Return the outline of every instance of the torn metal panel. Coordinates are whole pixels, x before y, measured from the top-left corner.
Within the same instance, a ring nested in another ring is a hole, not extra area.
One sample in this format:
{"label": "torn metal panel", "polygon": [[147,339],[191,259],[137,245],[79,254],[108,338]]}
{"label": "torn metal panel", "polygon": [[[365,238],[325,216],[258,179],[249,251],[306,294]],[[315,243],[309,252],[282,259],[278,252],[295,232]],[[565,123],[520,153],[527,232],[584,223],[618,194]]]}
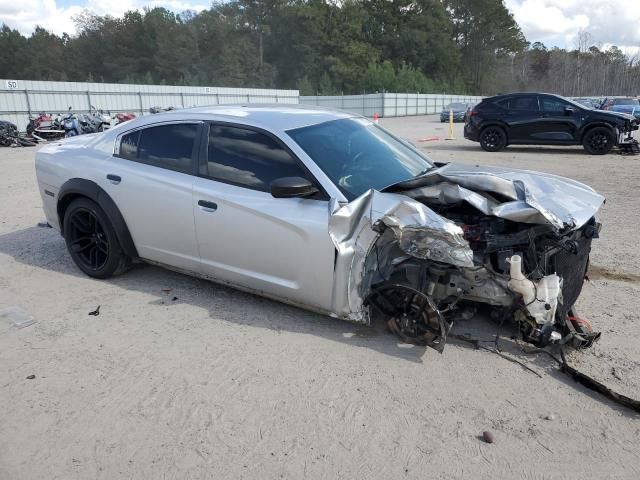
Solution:
{"label": "torn metal panel", "polygon": [[394,192],[401,192],[413,198],[444,204],[466,202],[486,214],[514,221],[528,223],[548,223],[558,230],[569,230],[581,227],[594,215],[604,202],[604,197],[582,183],[559,176],[543,173],[497,167],[463,165],[450,163],[435,169],[417,178],[388,187],[385,191]]}
{"label": "torn metal panel", "polygon": [[337,250],[333,304],[336,313],[353,321],[365,323],[369,320],[362,311],[362,304],[368,288],[362,282],[365,270],[365,262],[379,235],[379,227],[386,226],[392,230],[399,246],[406,254],[419,258],[438,261],[461,267],[473,267],[473,254],[464,238],[462,229],[454,223],[442,217],[424,205],[403,195],[384,193],[370,190],[345,206],[332,202],[329,232]]}

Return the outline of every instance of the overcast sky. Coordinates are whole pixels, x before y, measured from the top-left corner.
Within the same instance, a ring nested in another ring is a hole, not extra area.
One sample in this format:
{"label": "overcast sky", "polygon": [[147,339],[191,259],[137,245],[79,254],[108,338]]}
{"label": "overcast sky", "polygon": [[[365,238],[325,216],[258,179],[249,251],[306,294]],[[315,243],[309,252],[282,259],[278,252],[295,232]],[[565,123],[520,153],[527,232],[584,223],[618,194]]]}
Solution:
{"label": "overcast sky", "polygon": [[[529,41],[540,41],[549,47],[554,46],[574,48],[578,31],[585,30],[592,34],[593,42],[602,46],[617,45],[631,54],[640,51],[640,0],[505,0],[506,5],[513,13]],[[98,14],[118,16],[127,10],[147,6],[162,6],[177,12],[189,9],[199,11],[208,7],[209,0],[156,0],[150,1],[134,0],[0,0],[0,21],[27,34],[31,33],[36,23],[59,34],[63,32],[74,33],[75,29],[71,17],[86,9]]]}

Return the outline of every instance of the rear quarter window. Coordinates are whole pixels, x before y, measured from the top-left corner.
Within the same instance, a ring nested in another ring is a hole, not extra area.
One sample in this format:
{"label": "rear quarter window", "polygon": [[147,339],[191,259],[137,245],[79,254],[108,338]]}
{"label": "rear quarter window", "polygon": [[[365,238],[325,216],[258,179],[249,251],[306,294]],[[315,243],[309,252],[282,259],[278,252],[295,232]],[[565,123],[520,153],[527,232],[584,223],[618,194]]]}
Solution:
{"label": "rear quarter window", "polygon": [[129,160],[174,171],[191,174],[195,173],[196,162],[194,156],[194,151],[199,124],[179,123],[148,127],[123,135],[120,140],[119,150],[117,156]]}

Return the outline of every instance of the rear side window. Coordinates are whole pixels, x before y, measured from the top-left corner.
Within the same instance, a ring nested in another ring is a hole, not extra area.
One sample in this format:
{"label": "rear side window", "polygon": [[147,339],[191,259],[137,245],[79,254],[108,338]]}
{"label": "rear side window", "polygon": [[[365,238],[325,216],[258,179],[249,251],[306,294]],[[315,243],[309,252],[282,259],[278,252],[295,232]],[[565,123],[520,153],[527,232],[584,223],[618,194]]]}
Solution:
{"label": "rear side window", "polygon": [[538,100],[536,96],[524,96],[520,97],[513,97],[509,99],[509,110],[519,112],[537,112],[539,109],[538,104]]}
{"label": "rear side window", "polygon": [[297,161],[283,147],[270,137],[262,133],[251,130],[235,127],[211,125],[209,133],[207,166],[209,177],[215,180],[269,193],[271,181],[283,177],[299,177],[308,178],[307,174]]}
{"label": "rear side window", "polygon": [[158,167],[180,172],[192,174],[195,170],[195,165],[193,152],[198,131],[198,124],[174,124],[146,128],[124,135],[120,141],[119,157]]}

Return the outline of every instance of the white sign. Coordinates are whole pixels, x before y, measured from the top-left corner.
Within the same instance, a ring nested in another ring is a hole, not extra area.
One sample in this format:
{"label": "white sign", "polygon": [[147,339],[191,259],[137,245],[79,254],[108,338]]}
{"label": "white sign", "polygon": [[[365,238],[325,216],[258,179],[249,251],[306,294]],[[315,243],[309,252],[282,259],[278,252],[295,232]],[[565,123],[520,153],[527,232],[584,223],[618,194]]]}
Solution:
{"label": "white sign", "polygon": [[6,80],[6,88],[9,90],[14,90],[18,89],[18,82],[15,80]]}

